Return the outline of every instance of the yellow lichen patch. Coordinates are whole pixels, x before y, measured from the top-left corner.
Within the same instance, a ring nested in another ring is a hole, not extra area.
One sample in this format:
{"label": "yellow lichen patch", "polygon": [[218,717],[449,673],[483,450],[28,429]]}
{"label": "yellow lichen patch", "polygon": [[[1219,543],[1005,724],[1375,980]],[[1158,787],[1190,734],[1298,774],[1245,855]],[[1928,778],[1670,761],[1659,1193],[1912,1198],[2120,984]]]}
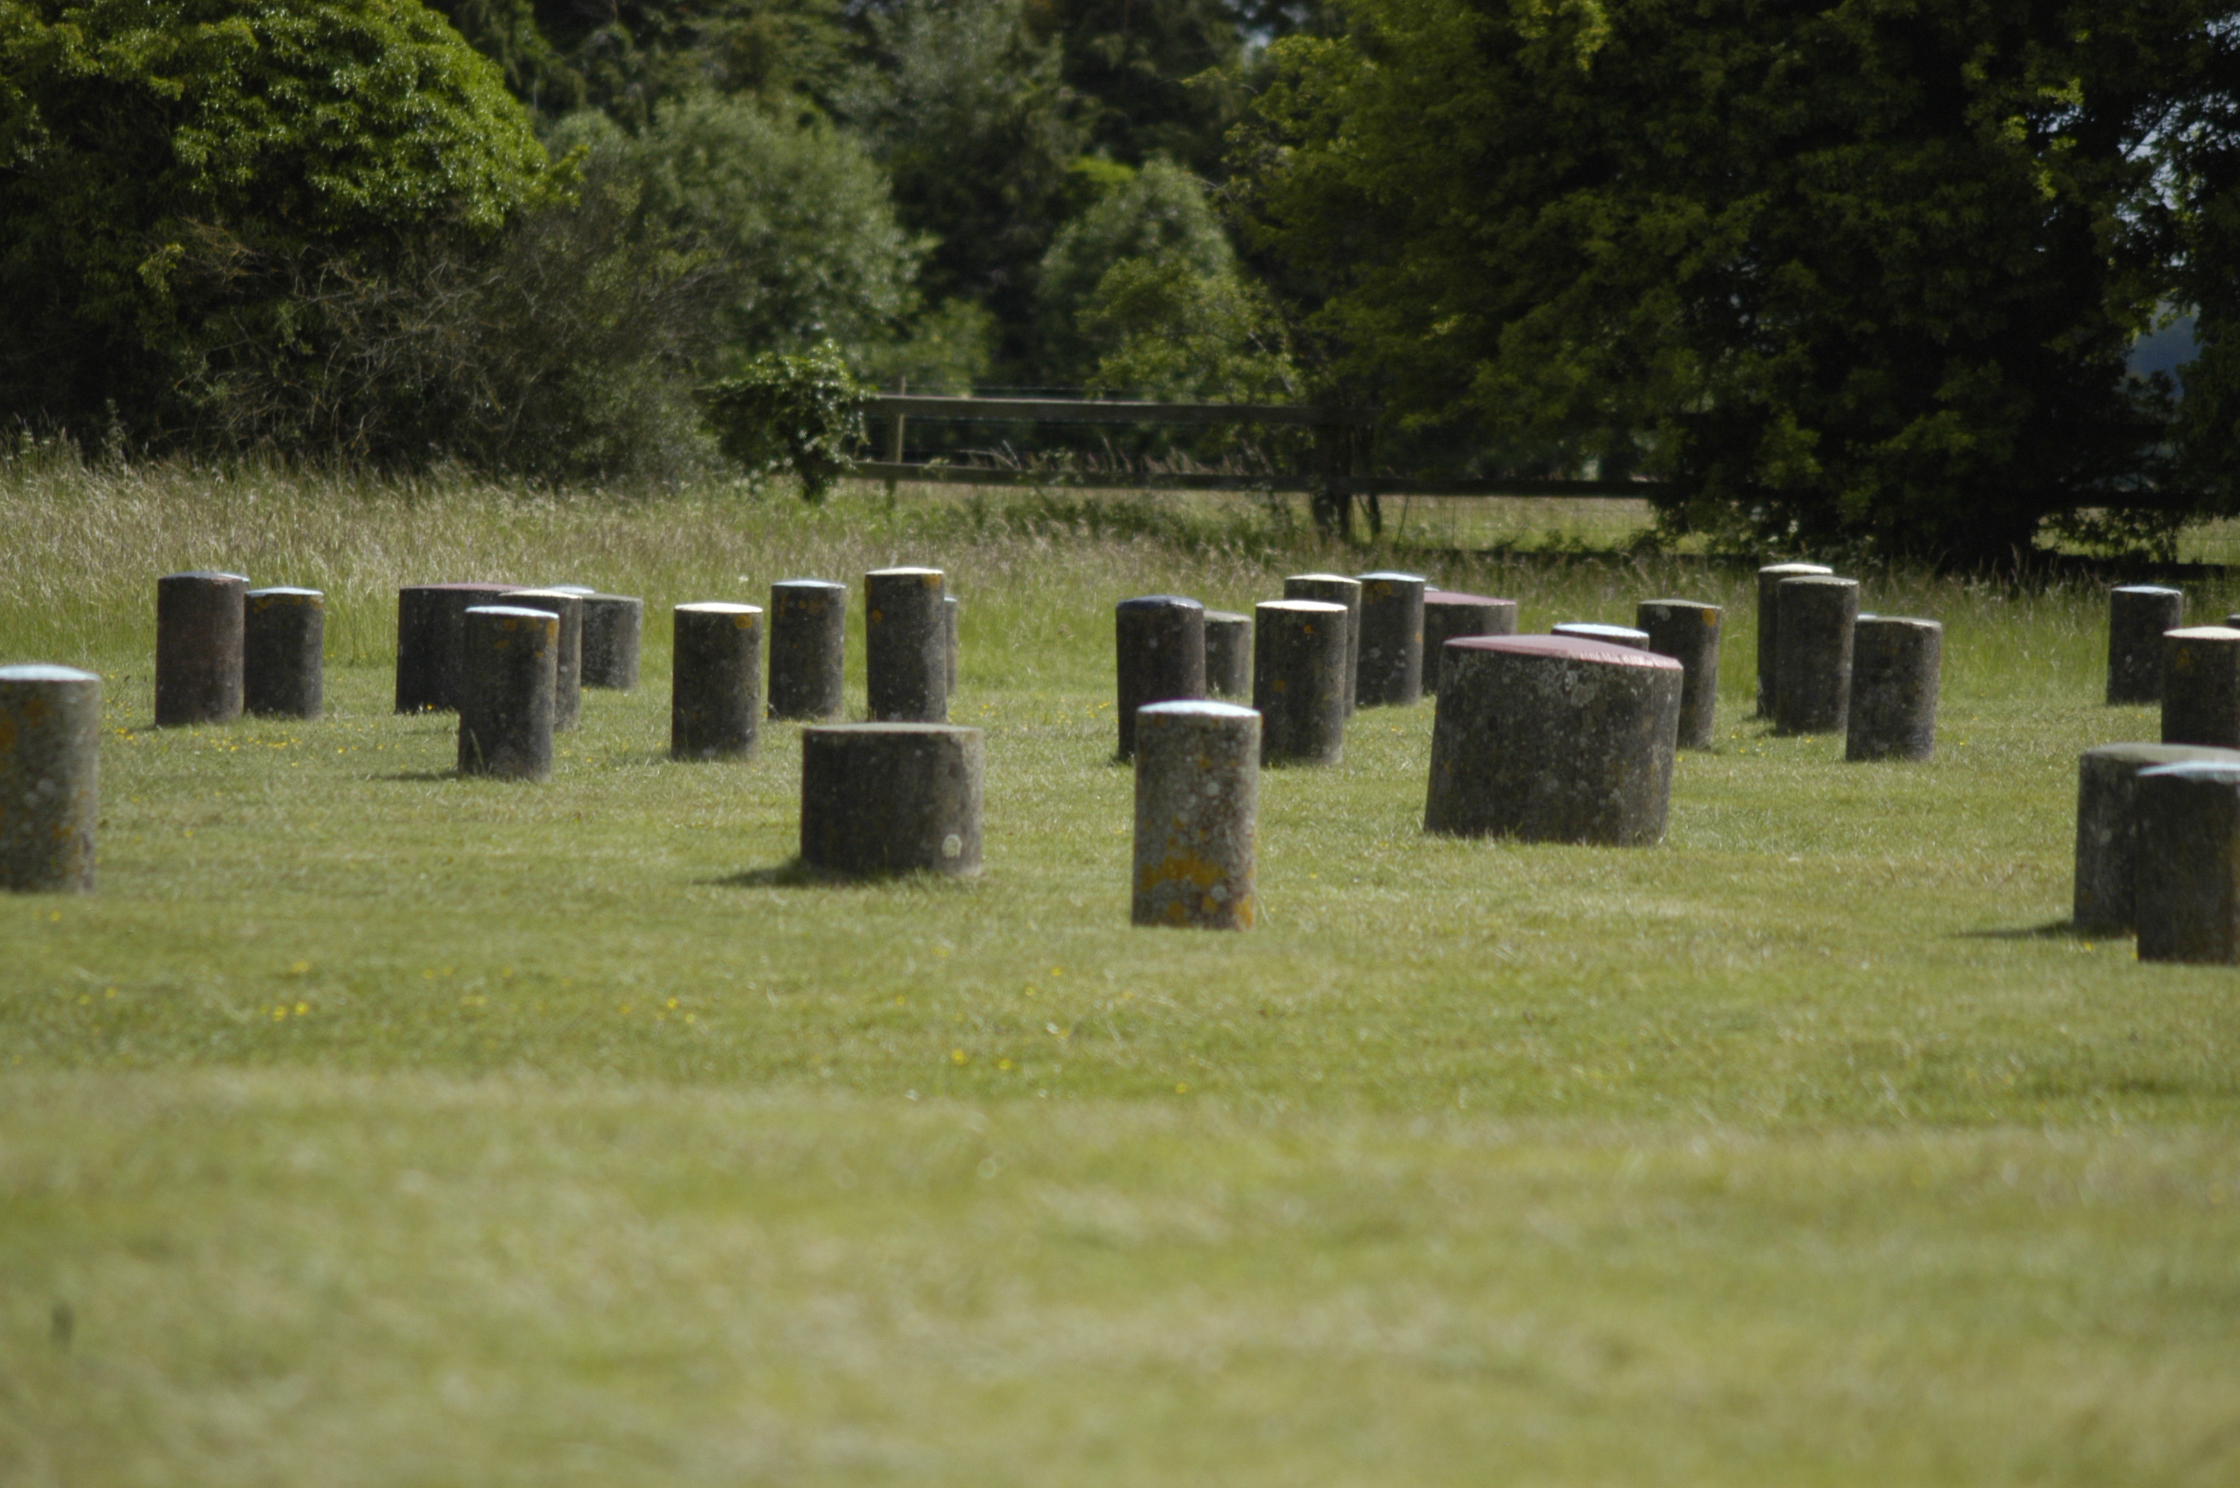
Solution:
{"label": "yellow lichen patch", "polygon": [[1222,881],[1228,875],[1223,867],[1196,854],[1183,851],[1171,853],[1160,863],[1143,871],[1140,886],[1142,891],[1147,893],[1167,884],[1187,884],[1203,889]]}

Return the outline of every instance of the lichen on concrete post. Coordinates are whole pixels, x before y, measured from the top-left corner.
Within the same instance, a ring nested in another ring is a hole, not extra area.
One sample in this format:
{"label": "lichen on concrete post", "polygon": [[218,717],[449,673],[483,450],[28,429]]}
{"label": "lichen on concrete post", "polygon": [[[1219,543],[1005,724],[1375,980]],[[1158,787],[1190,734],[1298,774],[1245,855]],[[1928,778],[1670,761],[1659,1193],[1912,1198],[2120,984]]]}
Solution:
{"label": "lichen on concrete post", "polygon": [[845,626],[847,587],[835,581],[795,579],[772,583],[768,621],[768,717],[781,720],[824,721],[840,718],[844,710]]}
{"label": "lichen on concrete post", "polygon": [[2134,804],[2136,777],[2144,770],[2174,763],[2203,762],[2240,766],[2240,751],[2203,746],[2123,743],[2086,750],[2079,757],[2073,887],[2072,927],[2085,934],[2123,934],[2133,929],[2136,886],[2136,828]]}
{"label": "lichen on concrete post", "polygon": [[581,712],[584,599],[581,594],[566,589],[521,589],[500,595],[497,604],[538,609],[554,614],[559,622],[554,691],[554,729],[563,732],[577,727]]}
{"label": "lichen on concrete post", "polygon": [[2217,626],[2179,628],[2163,634],[2162,743],[2193,744],[2228,748],[2240,747],[2240,629]]}
{"label": "lichen on concrete post", "polygon": [[1207,692],[1205,611],[1199,601],[1181,595],[1148,595],[1118,601],[1114,615],[1116,695],[1117,759],[1132,758],[1138,708],[1150,703],[1204,698]]}
{"label": "lichen on concrete post", "polygon": [[979,729],[937,724],[869,724],[811,726],[802,731],[803,762],[800,847],[802,864],[811,871],[849,877],[879,877],[922,871],[953,877],[976,877],[982,866],[983,735]]}
{"label": "lichen on concrete post", "polygon": [[399,589],[397,650],[394,705],[396,713],[455,710],[464,684],[464,614],[468,607],[495,603],[497,596],[518,589],[519,585],[474,582],[404,586]]}
{"label": "lichen on concrete post", "polygon": [[673,611],[673,643],[671,756],[681,761],[752,757],[759,743],[762,609],[754,606],[719,602],[677,604]]}
{"label": "lichen on concrete post", "polygon": [[320,591],[293,587],[274,587],[248,591],[245,597],[243,689],[245,710],[253,715],[317,719],[323,715],[324,596]]}
{"label": "lichen on concrete post", "polygon": [[2147,961],[2240,965],[2240,766],[2216,762],[2181,762],[2142,770],[2135,781],[2136,861],[2135,913],[2138,960]]}
{"label": "lichen on concrete post", "polygon": [[1337,764],[1343,760],[1349,612],[1340,604],[1307,599],[1260,602],[1255,608],[1253,706],[1262,716],[1262,763]]}
{"label": "lichen on concrete post", "polygon": [[872,721],[942,723],[948,718],[948,623],[945,605],[945,577],[940,569],[900,567],[866,573],[866,656],[868,712]]}
{"label": "lichen on concrete post", "polygon": [[1679,662],[1650,652],[1581,638],[1547,635],[1455,639],[1449,642],[1435,717],[1424,826],[1427,832],[1463,836],[1507,836],[1523,840],[1637,846],[1658,842],[1666,828],[1683,676]]}
{"label": "lichen on concrete post", "polygon": [[1875,615],[1860,618],[1855,624],[1853,670],[1847,720],[1846,758],[1853,762],[1892,758],[1920,762],[1933,757],[1941,674],[1942,625],[1932,620]]}
{"label": "lichen on concrete post", "polygon": [[99,817],[100,678],[92,673],[55,664],[0,665],[0,888],[15,892],[92,893],[95,887],[96,834]]}
{"label": "lichen on concrete post", "polygon": [[1756,626],[1757,643],[1756,672],[1757,686],[1756,715],[1771,720],[1777,716],[1778,630],[1779,626],[1778,585],[1790,577],[1828,575],[1834,571],[1823,565],[1798,562],[1784,562],[1761,567],[1757,573],[1757,603]]}
{"label": "lichen on concrete post", "polygon": [[2154,704],[2163,698],[2164,633],[2184,627],[2185,595],[2178,589],[2151,585],[2117,586],[2110,591],[2106,700],[2109,705]]}
{"label": "lichen on concrete post", "polygon": [[211,571],[191,571],[166,575],[158,580],[154,723],[159,727],[229,722],[241,716],[243,705],[243,652],[247,579],[240,575]]}
{"label": "lichen on concrete post", "polygon": [[1777,588],[1778,645],[1775,709],[1775,729],[1782,734],[1843,733],[1847,728],[1858,599],[1858,581],[1829,575],[1806,575],[1783,579]]}
{"label": "lichen on concrete post", "polygon": [[1344,668],[1342,710],[1348,718],[1357,708],[1356,682],[1359,658],[1359,630],[1361,611],[1361,585],[1357,579],[1330,573],[1311,573],[1288,576],[1284,581],[1284,599],[1305,600],[1340,604],[1346,611],[1346,657]]}
{"label": "lichen on concrete post", "polygon": [[1424,599],[1428,582],[1420,575],[1396,571],[1377,571],[1358,575],[1360,585],[1359,639],[1356,649],[1355,699],[1359,706],[1411,706],[1421,700],[1422,649],[1424,642]]}
{"label": "lichen on concrete post", "polygon": [[1676,659],[1683,668],[1683,684],[1677,745],[1684,749],[1709,749],[1716,743],[1716,711],[1723,612],[1718,605],[1674,599],[1657,599],[1637,603],[1636,627],[1648,637],[1647,650]]}
{"label": "lichen on concrete post", "polygon": [[1638,650],[1648,650],[1650,638],[1646,631],[1638,628],[1606,623],[1588,622],[1563,622],[1551,626],[1551,634],[1601,642]]}
{"label": "lichen on concrete post", "polygon": [[1207,611],[1205,615],[1205,680],[1207,696],[1249,698],[1252,685],[1252,619],[1248,616],[1231,612]]}
{"label": "lichen on concrete post", "polygon": [[1421,689],[1424,694],[1437,694],[1442,650],[1448,640],[1464,637],[1516,634],[1519,607],[1515,600],[1442,590],[1426,590],[1424,612],[1424,640]]}
{"label": "lichen on concrete post", "polygon": [[553,707],[560,620],[552,610],[520,606],[474,606],[463,614],[464,671],[459,699],[458,770],[461,775],[539,781],[549,778],[553,760]]}
{"label": "lichen on concrete post", "polygon": [[1178,701],[1149,704],[1138,711],[1135,737],[1135,819],[1132,918],[1134,924],[1247,930],[1255,922],[1256,827],[1261,718],[1253,709],[1211,701]]}

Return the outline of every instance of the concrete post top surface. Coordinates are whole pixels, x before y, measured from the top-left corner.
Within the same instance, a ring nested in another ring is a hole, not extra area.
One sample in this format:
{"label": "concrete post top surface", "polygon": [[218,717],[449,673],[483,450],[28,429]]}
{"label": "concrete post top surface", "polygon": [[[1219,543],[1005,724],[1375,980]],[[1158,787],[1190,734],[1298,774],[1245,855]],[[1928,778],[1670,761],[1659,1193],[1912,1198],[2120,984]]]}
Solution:
{"label": "concrete post top surface", "polygon": [[2215,642],[2240,642],[2240,629],[2221,625],[2210,625],[2175,629],[2163,632],[2165,639],[2192,640]]}
{"label": "concrete post top surface", "polygon": [[677,612],[731,615],[758,615],[762,613],[761,607],[749,604],[718,601],[679,603],[673,607]]}
{"label": "concrete post top surface", "polygon": [[584,596],[578,591],[570,589],[538,588],[518,588],[505,591],[501,598],[534,598],[575,599],[580,601]]}
{"label": "concrete post top surface", "polygon": [[872,570],[867,573],[867,577],[905,577],[938,578],[943,576],[943,569],[913,566],[898,566]]}
{"label": "concrete post top surface", "polygon": [[1206,621],[1239,622],[1249,622],[1250,617],[1240,613],[1223,611],[1209,610],[1205,614]]}
{"label": "concrete post top surface", "polygon": [[1663,609],[1700,612],[1714,615],[1720,613],[1721,607],[1711,603],[1679,599],[1664,598],[1639,601],[1640,608],[1659,608]]}
{"label": "concrete post top surface", "polygon": [[558,627],[559,616],[549,611],[519,606],[492,605],[470,607],[465,613],[469,616],[490,616],[510,620],[532,620]]}
{"label": "concrete post top surface", "polygon": [[163,576],[159,582],[188,581],[218,581],[237,582],[245,584],[249,582],[247,576],[230,572],[211,570],[192,570],[177,572]]}
{"label": "concrete post top surface", "polygon": [[599,592],[590,586],[575,584],[548,584],[537,586],[540,591],[575,594],[581,597],[591,597]]}
{"label": "concrete post top surface", "polygon": [[1400,571],[1373,571],[1356,576],[1359,581],[1364,583],[1377,582],[1394,582],[1428,584],[1428,579],[1422,575]]}
{"label": "concrete post top surface", "polygon": [[1269,610],[1310,614],[1351,613],[1346,605],[1326,601],[1297,599],[1283,599],[1258,602],[1255,607],[1256,612]]}
{"label": "concrete post top surface", "polygon": [[1758,573],[1791,576],[1831,575],[1834,571],[1828,566],[1804,562],[1784,562],[1761,566]]}
{"label": "concrete post top surface", "polygon": [[1811,588],[1847,588],[1856,589],[1860,582],[1854,578],[1836,576],[1826,570],[1813,573],[1802,573],[1783,578],[1781,586],[1799,585]]}
{"label": "concrete post top surface", "polygon": [[773,589],[793,589],[810,590],[823,592],[838,591],[845,595],[848,586],[841,582],[810,578],[796,578],[774,581],[772,585]]}
{"label": "concrete post top surface", "polygon": [[866,736],[933,736],[978,739],[982,733],[981,729],[959,725],[916,722],[859,722],[852,723],[805,726],[801,731],[803,737],[834,738]]}
{"label": "concrete post top surface", "polygon": [[2182,595],[2182,591],[2168,586],[2148,585],[2120,585],[2112,588],[2111,593],[2162,596]]}
{"label": "concrete post top surface", "polygon": [[1214,719],[1239,719],[1259,716],[1256,709],[1210,700],[1179,700],[1146,704],[1137,709],[1138,716],[1153,715],[1164,717],[1196,717]]}
{"label": "concrete post top surface", "polygon": [[1285,576],[1286,584],[1294,581],[1358,586],[1359,580],[1349,576],[1325,572],[1315,572]]}
{"label": "concrete post top surface", "polygon": [[1547,659],[1564,659],[1683,672],[1680,662],[1664,655],[1574,635],[1542,635],[1467,637],[1446,641],[1447,650],[1480,651]]}
{"label": "concrete post top surface", "polygon": [[2240,786],[2240,761],[2189,760],[2159,765],[2140,771],[2137,778],[2142,781],[2154,779],[2181,779],[2215,784]]}
{"label": "concrete post top surface", "polygon": [[2138,742],[2103,745],[2081,752],[2080,760],[2110,760],[2152,766],[2204,760],[2240,763],[2240,750],[2226,749],[2215,746]]}
{"label": "concrete post top surface", "polygon": [[97,674],[57,664],[37,663],[23,663],[0,666],[0,683],[92,683],[101,680]]}
{"label": "concrete post top surface", "polygon": [[324,599],[323,591],[295,586],[273,586],[247,591],[247,598],[313,598]]}
{"label": "concrete post top surface", "polygon": [[1203,610],[1202,602],[1186,596],[1160,594],[1133,597],[1116,602],[1116,611],[1176,608]]}
{"label": "concrete post top surface", "polygon": [[1449,604],[1472,605],[1495,604],[1516,604],[1515,600],[1458,591],[1452,591],[1426,588],[1425,604]]}
{"label": "concrete post top surface", "polygon": [[1915,630],[1942,632],[1941,622],[1923,618],[1868,614],[1856,617],[1860,626],[1900,627]]}
{"label": "concrete post top surface", "polygon": [[1564,622],[1552,628],[1552,634],[1606,640],[1619,644],[1644,643],[1649,638],[1646,632],[1630,626],[1589,622]]}
{"label": "concrete post top surface", "polygon": [[500,593],[517,591],[522,587],[516,584],[477,582],[450,582],[401,586],[400,592],[449,591]]}

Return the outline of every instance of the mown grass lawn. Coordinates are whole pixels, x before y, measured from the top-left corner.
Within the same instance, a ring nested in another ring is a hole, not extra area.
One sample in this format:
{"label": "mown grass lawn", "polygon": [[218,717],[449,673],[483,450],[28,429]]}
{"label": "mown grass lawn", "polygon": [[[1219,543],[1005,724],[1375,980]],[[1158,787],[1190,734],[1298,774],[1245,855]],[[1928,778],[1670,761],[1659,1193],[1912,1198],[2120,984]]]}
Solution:
{"label": "mown grass lawn", "polygon": [[[2129,945],[2066,932],[2075,753],[2156,733],[2151,711],[2101,707],[2101,598],[1870,575],[1866,607],[1948,623],[1941,754],[1928,766],[1846,766],[1837,739],[1776,740],[1750,719],[1749,573],[1688,560],[1471,560],[1435,552],[1340,554],[1250,506],[842,495],[822,510],[716,490],[633,500],[16,464],[0,483],[0,657],[91,664],[109,678],[100,894],[0,901],[0,1480],[12,1483],[2231,1483],[2240,1472],[2240,972],[2137,965]],[[1357,714],[1340,769],[1274,771],[1263,784],[1260,929],[1233,937],[1127,925],[1129,773],[1111,762],[1110,604],[1169,589],[1243,609],[1299,568],[1398,563],[1524,603],[1524,625],[1630,618],[1634,600],[1667,593],[1728,603],[1720,749],[1681,758],[1667,843],[1637,852],[1426,839],[1419,831],[1431,707]],[[744,766],[666,762],[666,607],[899,560],[943,565],[967,605],[958,719],[988,730],[987,873],[979,882],[806,887],[791,880],[799,745],[783,725]],[[395,584],[482,576],[602,584],[649,600],[644,687],[593,695],[547,786],[453,780],[451,721],[388,712]],[[330,592],[329,718],[149,730],[154,575],[215,564]]]}

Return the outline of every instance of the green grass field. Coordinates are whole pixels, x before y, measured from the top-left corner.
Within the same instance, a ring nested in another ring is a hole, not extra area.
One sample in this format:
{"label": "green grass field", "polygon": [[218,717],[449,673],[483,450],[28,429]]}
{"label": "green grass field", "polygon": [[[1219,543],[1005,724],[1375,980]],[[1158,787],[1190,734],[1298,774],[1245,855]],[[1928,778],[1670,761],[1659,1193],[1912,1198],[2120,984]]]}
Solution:
{"label": "green grass field", "polygon": [[[1866,607],[1948,625],[1940,757],[1928,765],[1845,765],[1840,739],[1773,739],[1751,719],[1750,574],[1689,559],[1483,559],[1319,548],[1296,514],[1240,502],[843,491],[823,509],[735,490],[558,498],[450,482],[368,488],[268,475],[110,471],[19,458],[0,473],[0,658],[87,664],[107,678],[100,894],[0,899],[0,1483],[45,1484],[1671,1484],[2227,1484],[2240,1480],[2240,973],[2153,965],[2066,931],[2076,752],[2156,733],[2152,711],[2101,706],[2101,596],[1871,576]],[[1134,929],[1126,922],[1131,776],[1111,761],[1110,605],[1155,590],[1245,609],[1298,569],[1397,564],[1523,602],[1522,624],[1630,619],[1634,600],[1668,593],[1728,604],[1719,749],[1681,757],[1667,842],[1636,852],[1426,839],[1419,831],[1432,707],[1357,714],[1342,768],[1274,771],[1262,782],[1261,926],[1244,936]],[[773,724],[750,764],[667,762],[667,606],[899,561],[942,565],[966,604],[958,720],[987,729],[987,874],[972,884],[803,885],[793,880],[797,730]],[[396,585],[478,577],[592,583],[648,599],[644,686],[591,695],[548,785],[454,780],[451,719],[389,712]],[[329,592],[328,719],[150,730],[153,578],[198,565]],[[2203,587],[2192,613],[2222,616],[2240,591]]]}

